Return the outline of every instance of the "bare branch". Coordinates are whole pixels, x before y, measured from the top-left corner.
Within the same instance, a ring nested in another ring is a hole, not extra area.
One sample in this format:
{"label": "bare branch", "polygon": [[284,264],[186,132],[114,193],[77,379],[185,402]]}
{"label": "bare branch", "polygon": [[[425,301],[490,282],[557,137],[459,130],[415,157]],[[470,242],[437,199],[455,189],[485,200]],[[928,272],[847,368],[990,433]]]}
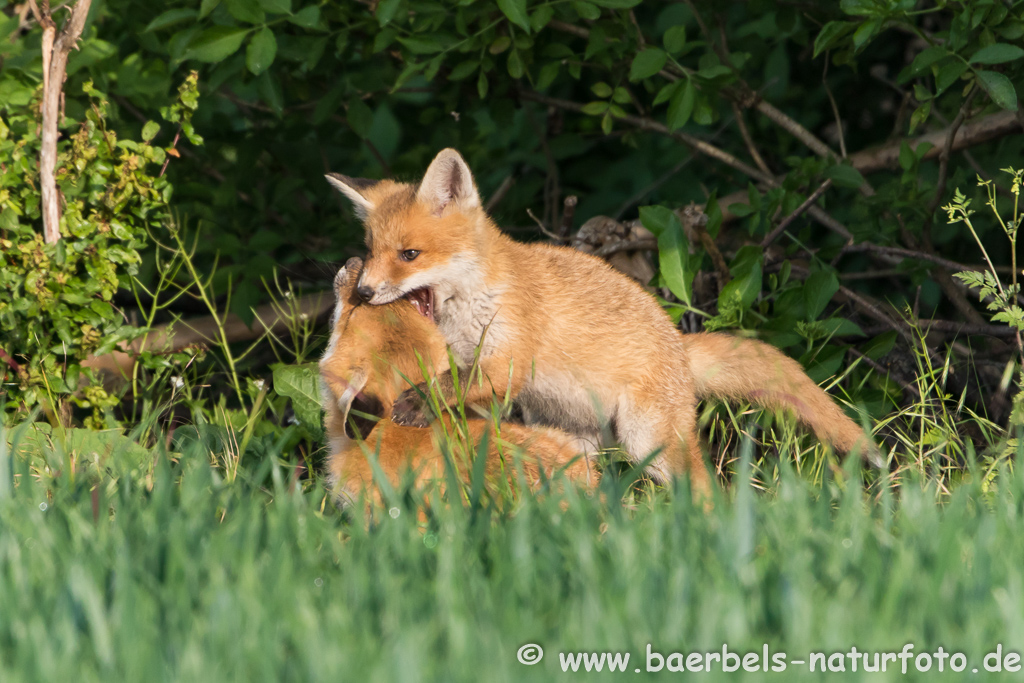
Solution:
{"label": "bare branch", "polygon": [[766,248],[797,218],[810,208],[832,184],[831,179],[828,179],[817,188],[801,205],[788,216],[780,222],[778,226],[769,233],[761,242],[761,247]]}
{"label": "bare branch", "polygon": [[767,175],[771,175],[772,173],[756,146],[747,127],[741,110],[739,106],[736,102],[732,102],[732,107],[737,124],[742,137],[753,160],[760,170]]}
{"label": "bare branch", "polygon": [[568,240],[573,225],[576,207],[579,199],[574,195],[568,195],[563,202],[563,212],[559,230],[560,237],[564,241]]}
{"label": "bare branch", "polygon": [[44,2],[39,21],[43,27],[42,54],[44,69],[44,88],[42,106],[42,126],[40,160],[41,208],[43,220],[45,242],[52,244],[60,240],[60,216],[59,195],[55,177],[56,169],[62,90],[66,74],[67,61],[70,50],[76,47],[77,41],[83,31],[92,0],[77,0],[70,17],[58,35],[49,11],[49,2]]}

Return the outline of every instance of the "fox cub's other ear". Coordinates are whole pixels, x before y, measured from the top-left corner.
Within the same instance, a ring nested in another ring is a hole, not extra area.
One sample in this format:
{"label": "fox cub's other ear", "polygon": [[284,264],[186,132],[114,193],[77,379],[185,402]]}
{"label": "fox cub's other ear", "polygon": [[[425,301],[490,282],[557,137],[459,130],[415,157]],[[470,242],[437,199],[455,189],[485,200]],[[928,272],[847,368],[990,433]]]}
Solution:
{"label": "fox cub's other ear", "polygon": [[417,199],[431,207],[436,215],[441,215],[448,206],[452,205],[461,210],[466,210],[480,205],[480,200],[468,165],[456,150],[449,148],[441,151],[430,164],[417,190]]}
{"label": "fox cub's other ear", "polygon": [[328,182],[352,201],[354,209],[360,220],[364,220],[374,208],[374,204],[364,195],[365,191],[377,184],[380,181],[361,178],[354,178],[335,173],[330,173],[325,176]]}

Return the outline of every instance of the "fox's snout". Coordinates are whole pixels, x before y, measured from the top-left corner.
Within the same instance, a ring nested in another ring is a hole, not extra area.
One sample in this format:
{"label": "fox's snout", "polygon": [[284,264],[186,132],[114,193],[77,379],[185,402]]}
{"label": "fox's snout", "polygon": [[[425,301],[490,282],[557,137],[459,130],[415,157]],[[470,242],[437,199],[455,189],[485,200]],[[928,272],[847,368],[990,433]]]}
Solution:
{"label": "fox's snout", "polygon": [[368,302],[372,299],[376,292],[373,288],[365,285],[361,285],[356,288],[357,295],[365,302]]}
{"label": "fox's snout", "polygon": [[382,276],[374,272],[373,261],[368,260],[356,284],[355,291],[357,295],[362,301],[370,304],[377,305],[389,303],[400,296],[400,292],[396,291],[393,280],[386,275]]}

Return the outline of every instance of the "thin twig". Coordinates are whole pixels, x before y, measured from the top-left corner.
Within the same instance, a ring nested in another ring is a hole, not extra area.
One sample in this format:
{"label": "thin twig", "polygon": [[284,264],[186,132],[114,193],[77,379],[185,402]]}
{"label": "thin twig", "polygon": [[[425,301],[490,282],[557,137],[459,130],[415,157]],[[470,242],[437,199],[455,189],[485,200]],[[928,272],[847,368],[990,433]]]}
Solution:
{"label": "thin twig", "polygon": [[560,224],[559,233],[562,241],[567,241],[571,232],[574,221],[575,212],[578,201],[577,195],[569,195],[564,199],[562,216]]}
{"label": "thin twig", "polygon": [[779,223],[779,225],[768,234],[761,242],[761,247],[766,248],[780,235],[789,227],[789,225],[812,206],[832,184],[832,179],[826,179],[808,198],[789,215]]}
{"label": "thin twig", "polygon": [[845,137],[843,128],[843,124],[836,101],[828,85],[827,80],[828,67],[830,63],[830,56],[826,54],[824,65],[822,80],[822,84],[831,105],[837,128],[837,134],[839,138],[840,150],[843,159],[847,158],[847,151],[845,143]]}
{"label": "thin twig", "polygon": [[894,380],[905,390],[920,398],[921,395],[918,389],[911,384],[893,375],[890,369],[883,366],[852,346],[850,346],[846,349],[864,362],[877,372]]}
{"label": "thin twig", "polygon": [[921,260],[930,262],[948,269],[956,271],[969,270],[970,267],[926,252],[898,247],[883,246],[868,242],[863,242],[858,244],[845,246],[840,252],[844,254],[849,253],[868,252]]}
{"label": "thin twig", "polygon": [[[925,223],[925,230],[930,229],[931,219],[937,209],[941,203],[945,192],[947,182],[949,161],[956,135],[968,115],[972,103],[979,90],[978,86],[975,84],[965,99],[956,117],[947,130],[946,138],[939,157],[939,172],[935,195],[928,206],[928,219]],[[930,239],[926,237],[926,245],[930,247]]]}
{"label": "thin twig", "polygon": [[734,101],[731,103],[735,119],[741,135],[747,147],[752,159],[761,171],[768,175],[772,174],[771,170],[767,165],[756,146],[746,125],[741,109],[737,103]]}
{"label": "thin twig", "polygon": [[515,171],[508,174],[486,203],[484,208],[486,212],[490,213],[502,200],[506,195],[513,185],[515,181]]}
{"label": "thin twig", "polygon": [[[732,155],[694,136],[677,131],[673,131],[663,124],[650,118],[626,114],[622,116],[615,116],[616,119],[640,129],[661,133],[682,142],[692,149],[721,162],[760,182],[776,187],[778,183],[773,177],[754,168]],[[581,112],[584,105],[573,101],[550,97],[534,91],[524,90],[519,93],[524,99],[571,111]]]}
{"label": "thin twig", "polygon": [[[158,177],[163,177],[168,166],[171,158],[173,155],[168,151],[164,162],[161,167]],[[182,126],[180,124],[171,145],[170,149],[177,153],[176,145],[178,144],[182,130]]]}
{"label": "thin twig", "polygon": [[529,216],[536,224],[543,234],[554,241],[561,243],[565,241],[557,234],[549,230],[539,218],[538,219],[529,207],[525,210]]}
{"label": "thin twig", "polygon": [[652,251],[658,249],[657,238],[641,238],[634,240],[626,240],[605,245],[594,251],[593,255],[603,258],[619,252],[628,251]]}

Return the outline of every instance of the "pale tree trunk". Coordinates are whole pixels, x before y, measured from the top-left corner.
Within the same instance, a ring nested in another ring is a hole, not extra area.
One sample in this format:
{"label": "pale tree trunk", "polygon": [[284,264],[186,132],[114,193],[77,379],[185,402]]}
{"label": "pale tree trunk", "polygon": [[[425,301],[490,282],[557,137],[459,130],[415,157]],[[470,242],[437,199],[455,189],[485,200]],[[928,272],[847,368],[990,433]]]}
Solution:
{"label": "pale tree trunk", "polygon": [[60,117],[62,110],[62,91],[69,52],[74,48],[83,30],[92,0],[77,0],[63,29],[58,34],[56,25],[50,15],[49,0],[43,0],[41,11],[32,1],[31,6],[37,20],[43,28],[42,49],[44,88],[43,93],[40,165],[41,203],[45,243],[56,243],[60,238],[60,214],[59,195],[55,178]]}

